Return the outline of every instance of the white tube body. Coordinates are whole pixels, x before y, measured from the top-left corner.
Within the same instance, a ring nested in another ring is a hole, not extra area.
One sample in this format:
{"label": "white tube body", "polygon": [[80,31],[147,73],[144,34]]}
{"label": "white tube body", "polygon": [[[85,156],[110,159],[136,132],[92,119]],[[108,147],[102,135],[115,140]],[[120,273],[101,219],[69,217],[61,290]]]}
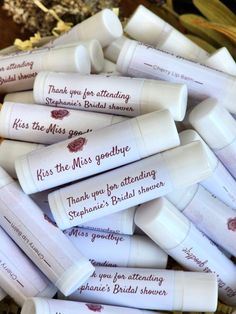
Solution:
{"label": "white tube body", "polygon": [[[56,227],[45,219],[43,213],[40,209],[28,196],[24,194],[19,185],[1,168],[1,182],[0,205],[0,223],[2,227],[9,235],[50,280],[60,290],[66,295],[70,293],[86,280],[92,272],[93,268],[91,264],[72,244],[64,234]],[[72,281],[72,276],[74,277]]]}
{"label": "white tube body", "polygon": [[189,96],[199,101],[206,99],[208,97],[213,97],[219,99],[226,108],[231,112],[236,113],[235,104],[236,91],[235,87],[236,83],[236,78],[230,75],[213,69],[198,63],[188,60],[182,58],[173,54],[153,48],[142,43],[139,43],[135,41],[126,41],[120,53],[117,63],[117,70],[122,73],[131,76],[158,79],[187,85]]}
{"label": "white tube body", "polygon": [[9,93],[4,96],[4,102],[17,102],[30,104],[34,104],[35,102],[33,96],[33,90],[29,90],[31,91],[25,91]]}
{"label": "white tube body", "polygon": [[86,74],[90,73],[91,67],[89,56],[85,47],[81,46],[74,46],[70,47],[56,48],[51,49],[47,48],[41,48],[25,52],[17,52],[14,54],[0,58],[0,93],[5,93],[18,91],[32,89],[34,80],[38,72],[45,70],[74,72],[74,71]]}
{"label": "white tube body", "polygon": [[115,124],[80,136],[45,147],[18,158],[15,162],[15,166],[18,178],[25,193],[29,194],[44,190],[70,182],[123,165],[175,146],[179,145],[179,138],[173,118],[167,110],[164,110],[144,115]]}
{"label": "white tube body", "polygon": [[0,226],[0,240],[1,244],[0,251],[0,276],[1,286],[4,290],[18,305],[22,306],[27,298],[36,296],[41,297],[52,297],[56,294],[57,290],[55,287],[32,262],[19,248],[13,241],[5,232]]}
{"label": "white tube body", "polygon": [[[187,217],[192,221],[195,226],[205,234],[214,242],[223,248],[234,256],[236,255],[236,215],[235,210],[232,209],[219,200],[200,185],[196,185],[195,187],[191,187],[180,191],[176,190],[176,193],[171,193],[165,197],[172,203]],[[177,193],[179,194],[179,200],[177,195]]]}
{"label": "white tube body", "polygon": [[105,75],[80,75],[73,73],[42,72],[38,74],[34,84],[34,99],[36,103],[75,109],[128,116],[137,116],[146,113],[162,109],[168,109],[171,113],[175,120],[182,120],[185,114],[187,101],[187,89],[185,85],[152,80],[147,80],[139,78],[121,77]]}
{"label": "white tube body", "polygon": [[0,301],[4,299],[7,295],[4,291],[4,289],[3,291],[0,287]]}
{"label": "white tube body", "polygon": [[94,266],[108,266],[116,267],[118,266],[127,267],[162,268],[166,268],[167,262],[167,254],[162,250],[151,240],[147,237],[142,235],[135,235],[131,236],[118,234],[93,231],[86,229],[75,227],[64,231],[64,233],[77,248],[87,257]]}
{"label": "white tube body", "polygon": [[25,302],[21,312],[21,314],[57,314],[63,312],[67,314],[76,314],[80,313],[87,314],[91,314],[91,312],[101,312],[104,314],[121,314],[125,313],[130,314],[160,314],[162,313],[131,308],[118,307],[114,306],[90,303],[76,302],[72,301],[60,300],[49,299],[43,298],[30,298]]}
{"label": "white tube body", "polygon": [[[142,309],[163,310],[176,310],[191,311],[203,309],[213,309],[216,307],[217,293],[217,287],[215,274],[202,274],[190,272],[137,268],[111,267],[96,267],[95,271],[88,281],[83,285],[74,293],[68,297],[71,300],[85,301],[88,302],[131,307]],[[196,299],[194,299],[193,292]]]}
{"label": "white tube body", "polygon": [[10,102],[4,102],[4,103],[0,112],[0,136],[5,138],[29,142],[45,144],[51,144],[87,133],[91,132],[94,130],[105,127],[118,122],[126,120],[124,117],[116,116],[105,114],[101,114],[90,112],[83,112],[83,111],[44,106]]}
{"label": "white tube body", "polygon": [[66,229],[78,225],[83,224],[91,220],[97,219],[161,196],[167,194],[178,186],[187,186],[200,181],[210,174],[210,167],[201,143],[193,143],[188,145],[175,148],[162,153],[151,156],[142,160],[108,172],[83,181],[57,190],[49,194],[48,198],[50,207],[54,218],[58,226],[62,229]]}
{"label": "white tube body", "polygon": [[[166,199],[155,200],[141,205],[136,213],[135,220],[136,224],[155,242],[183,267],[188,270],[209,273],[213,272],[216,274],[218,283],[219,297],[224,303],[236,306],[236,284],[235,280],[236,276],[236,265],[221,252],[216,245],[207,238],[205,234],[200,231],[191,223],[189,219],[179,212],[179,210]],[[145,220],[144,213],[147,217]],[[168,234],[169,239],[166,238]]]}

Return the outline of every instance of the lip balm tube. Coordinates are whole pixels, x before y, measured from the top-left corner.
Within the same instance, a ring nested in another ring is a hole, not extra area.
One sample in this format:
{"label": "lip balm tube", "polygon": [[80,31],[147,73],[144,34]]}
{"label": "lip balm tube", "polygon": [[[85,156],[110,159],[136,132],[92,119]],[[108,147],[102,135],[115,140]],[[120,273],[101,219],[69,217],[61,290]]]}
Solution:
{"label": "lip balm tube", "polygon": [[136,211],[135,222],[146,234],[182,266],[186,269],[193,271],[206,272],[206,273],[213,272],[216,274],[218,283],[219,298],[227,304],[236,305],[236,265],[229,259],[200,231],[192,224],[190,220],[186,217],[173,205],[166,198],[160,198],[141,205]]}
{"label": "lip balm tube", "polygon": [[196,130],[206,142],[216,155],[221,161],[235,179],[236,177],[236,121],[232,116],[217,100],[213,99],[206,99],[206,100],[197,105],[189,114],[189,122]]}
{"label": "lip balm tube", "polygon": [[[160,45],[162,45],[164,50],[175,53],[180,56],[195,60],[203,59],[207,57],[208,53],[189,39],[179,31],[169,24],[162,19],[154,13],[146,8],[142,5],[139,5],[133,14],[128,21],[124,29],[125,32],[131,37],[137,40],[142,42],[159,48]],[[140,27],[140,23],[142,20],[142,27]]]}
{"label": "lip balm tube", "polygon": [[0,225],[25,253],[39,268],[49,279],[64,295],[68,295],[78,288],[92,273],[94,268],[90,263],[59,229],[45,219],[43,213],[37,205],[33,202],[31,198],[24,194],[19,185],[1,168],[0,173],[1,190],[0,197]]}
{"label": "lip balm tube", "polygon": [[35,102],[33,96],[33,92],[31,89],[30,91],[26,91],[10,93],[6,94],[4,98],[4,102],[17,102],[30,104],[34,104]]}
{"label": "lip balm tube", "polygon": [[75,227],[64,231],[64,233],[76,247],[78,247],[85,256],[89,258],[90,262],[95,266],[110,266],[114,267],[121,266],[125,267],[166,268],[168,258],[167,254],[145,235],[136,235],[132,236],[101,232]]}
{"label": "lip balm tube", "polygon": [[66,229],[119,211],[167,194],[177,187],[185,187],[201,181],[211,173],[210,165],[201,143],[195,142],[190,144],[172,149],[152,156],[139,161],[88,179],[57,190],[48,194],[49,205],[55,220],[60,229]]}
{"label": "lip balm tube", "polygon": [[[203,144],[207,154],[213,170],[212,175],[205,179],[199,183],[204,187],[211,193],[217,197],[220,200],[230,207],[236,210],[236,182],[234,179],[225,167],[220,161],[209,147],[195,130],[185,130],[179,133],[181,144],[184,145],[189,143],[200,140]],[[208,124],[204,127],[208,128]]]}
{"label": "lip balm tube", "polygon": [[177,189],[166,195],[166,198],[189,219],[190,219],[195,226],[205,234],[214,242],[233,255],[236,256],[236,215],[235,211],[220,201],[213,195],[200,185],[196,184],[190,187],[182,189]]}
{"label": "lip balm tube", "polygon": [[116,71],[116,64],[112,62],[107,59],[104,60],[104,64],[103,68],[102,73],[100,73],[101,75],[120,76],[120,73]]}
{"label": "lip balm tube", "polygon": [[235,76],[236,74],[236,64],[233,58],[226,47],[222,47],[211,54],[210,55],[207,59],[204,59],[204,64],[215,69],[216,69],[220,70],[224,72]]}
{"label": "lip balm tube", "polygon": [[103,49],[104,57],[111,61],[112,62],[116,63],[120,52],[124,44],[127,40],[130,40],[125,36],[124,35],[119,38],[111,42],[110,45],[109,45]]}
{"label": "lip balm tube", "polygon": [[0,239],[1,243],[0,252],[0,276],[1,286],[7,293],[18,305],[22,306],[25,300],[29,297],[39,296],[48,298],[52,297],[56,294],[57,290],[56,288],[40,271],[28,258],[19,248],[13,241],[4,231],[0,226]]}
{"label": "lip balm tube", "polygon": [[64,184],[70,182],[123,165],[170,148],[179,145],[179,138],[174,121],[168,110],[162,110],[133,118],[77,137],[48,146],[20,157],[15,162],[15,167],[18,178],[22,187],[26,194],[30,194]]}
{"label": "lip balm tube", "polygon": [[8,102],[4,102],[0,111],[0,136],[5,138],[29,142],[45,144],[51,144],[74,137],[79,136],[110,125],[126,120],[127,118],[120,116],[98,113],[69,109],[64,109],[56,107],[51,107],[39,105],[32,105],[20,103]]}
{"label": "lip balm tube", "polygon": [[16,159],[21,156],[26,154],[34,150],[44,147],[43,145],[39,144],[25,142],[2,139],[0,141],[0,165],[8,174],[14,178],[17,178],[14,165]]}
{"label": "lip balm tube", "polygon": [[200,101],[204,100],[209,97],[213,97],[219,99],[226,108],[232,113],[236,113],[235,101],[236,95],[236,78],[233,76],[208,67],[202,64],[197,63],[193,61],[184,59],[179,56],[157,49],[136,41],[131,40],[125,42],[122,48],[117,61],[117,71],[130,76],[141,77],[152,79],[160,79],[166,81],[178,83],[187,85],[189,96],[194,99]]}
{"label": "lip balm tube", "polygon": [[162,109],[168,109],[176,121],[183,120],[185,114],[187,102],[187,87],[183,84],[176,84],[153,80],[146,80],[138,78],[90,75],[82,75],[67,73],[43,72],[38,74],[34,84],[34,99],[37,104],[55,105],[83,110],[102,112],[128,116],[136,116]]}
{"label": "lip balm tube", "polygon": [[95,271],[88,281],[72,294],[68,298],[72,300],[103,303],[113,305],[132,307],[141,309],[160,310],[194,311],[198,312],[205,311],[215,311],[217,303],[217,282],[215,274],[167,270],[163,270],[139,268],[111,267],[96,267]]}
{"label": "lip balm tube", "polygon": [[30,89],[32,89],[34,80],[36,76],[39,72],[44,70],[55,71],[78,72],[82,74],[86,74],[90,73],[91,66],[89,56],[86,48],[81,45],[76,46],[48,49],[50,48],[42,48],[25,52],[21,52],[0,58],[0,93],[5,93]]}
{"label": "lip balm tube", "polygon": [[[89,223],[81,224],[78,227],[82,228],[96,231],[114,233],[119,234],[133,235],[136,227],[134,223],[134,217],[136,209],[136,206],[129,208],[110,215],[105,216],[100,219],[93,220],[88,222]],[[54,223],[54,219],[51,212],[48,202],[48,195],[51,191],[49,190],[33,194],[29,195],[33,200],[41,209],[48,218]]]}
{"label": "lip balm tube", "polygon": [[159,312],[148,311],[130,308],[118,307],[107,305],[103,305],[99,304],[78,302],[71,301],[50,299],[42,298],[30,298],[25,301],[20,314],[58,314],[64,312],[64,313],[73,314],[83,313],[84,314],[91,314],[91,312],[101,312],[104,314],[124,314],[122,313],[131,314],[162,314]]}
{"label": "lip balm tube", "polygon": [[44,46],[49,47],[54,47],[58,45],[66,44],[71,43],[78,41],[83,41],[88,40],[95,39],[99,41],[102,47],[109,45],[112,41],[122,36],[123,30],[121,23],[119,19],[115,13],[111,10],[106,8],[94,15],[88,18],[82,22],[76,25],[70,30],[64,34],[50,41]]}
{"label": "lip balm tube", "polygon": [[0,301],[2,301],[7,295],[0,287]]}

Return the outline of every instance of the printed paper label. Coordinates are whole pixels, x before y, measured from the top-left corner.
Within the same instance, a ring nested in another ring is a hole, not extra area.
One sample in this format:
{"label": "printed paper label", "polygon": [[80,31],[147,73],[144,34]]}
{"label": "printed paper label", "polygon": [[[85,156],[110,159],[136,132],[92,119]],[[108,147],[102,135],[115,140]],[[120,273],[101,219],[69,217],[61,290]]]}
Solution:
{"label": "printed paper label", "polygon": [[[207,67],[185,59],[183,57],[177,56],[171,53],[159,50],[145,44],[139,43],[135,49],[126,74],[133,76],[148,78],[165,80],[171,82],[186,84],[190,95],[200,100],[206,99],[208,97],[223,98],[234,81],[231,77],[224,73]],[[118,71],[120,70],[118,66]]]}
{"label": "printed paper label", "polygon": [[201,182],[201,185],[204,186],[204,187],[227,205],[232,208],[236,209],[236,182],[229,172],[228,171],[223,165],[220,161],[219,163],[218,161],[217,166],[211,176]]}
{"label": "printed paper label", "polygon": [[[209,273],[216,273],[218,282],[220,298],[227,303],[227,302],[234,303],[236,300],[236,284],[235,280],[236,276],[236,267],[207,237],[203,233],[198,230],[191,224],[191,226],[188,235],[182,243],[175,248],[168,251],[167,253],[171,256],[178,262],[187,269],[195,271],[199,271]],[[215,224],[215,228],[217,227]]]}
{"label": "printed paper label", "polygon": [[95,132],[88,133],[74,139],[63,141],[40,150],[32,152],[27,156],[29,166],[31,170],[31,174],[35,184],[39,191],[44,190],[69,182],[101,172],[140,159],[143,153],[137,143],[137,139],[140,135],[136,133],[131,123],[127,120],[119,124],[115,124],[103,129],[100,129]]}
{"label": "printed paper label", "polygon": [[33,203],[29,197],[22,192],[15,182],[7,185],[1,189],[0,198],[1,202],[0,215],[0,223],[1,225],[9,235],[47,276],[54,283],[59,279],[64,272],[76,263],[79,263],[79,259],[81,258],[80,252],[76,249],[74,247],[62,232],[45,218],[43,212]]}
{"label": "printed paper label", "polygon": [[102,112],[112,114],[131,116],[135,116],[140,115],[140,98],[144,80],[140,79],[135,79],[127,77],[101,76],[97,77],[96,75],[80,76],[77,74],[55,73],[57,74],[50,73],[45,79],[43,87],[43,97],[44,103],[51,106],[55,106],[71,108],[83,110]]}
{"label": "printed paper label", "polygon": [[67,219],[68,227],[81,224],[124,209],[128,208],[169,193],[172,189],[172,183],[166,170],[165,162],[161,154],[159,154],[143,159],[140,161],[109,172],[67,187],[61,189],[55,192],[54,197],[61,201],[61,209],[64,209]]}
{"label": "printed paper label", "polygon": [[236,138],[232,143],[227,146],[223,148],[218,150],[214,150],[214,152],[224,165],[227,168],[234,178],[236,178]]}
{"label": "printed paper label", "polygon": [[203,232],[211,239],[216,243],[230,252],[235,256],[236,248],[236,212],[232,209],[221,202],[207,191],[199,185],[197,192],[192,200],[184,210],[183,212],[194,224],[199,229]]}
{"label": "printed paper label", "polygon": [[100,232],[92,231],[76,227],[63,231],[66,235],[75,246],[80,249],[84,256],[88,257],[91,263],[95,266],[107,266],[111,267],[122,266],[127,266],[129,261],[130,253],[131,238],[127,236],[118,234]]}
{"label": "printed paper label", "polygon": [[97,267],[93,275],[89,278],[88,282],[82,285],[76,292],[69,296],[69,299],[74,300],[80,300],[95,303],[99,300],[103,300],[107,304],[147,309],[172,310],[173,306],[174,294],[173,296],[175,282],[174,281],[174,271],[168,270],[156,270],[136,268],[116,268],[114,269],[102,267]]}
{"label": "printed paper label", "polygon": [[6,114],[6,116],[10,118],[2,122],[6,124],[5,129],[8,129],[8,134],[3,134],[3,136],[8,138],[44,144],[51,144],[74,137],[77,137],[97,129],[107,126],[111,124],[111,116],[101,114],[101,115],[90,112],[85,112],[76,110],[72,110],[60,108],[53,108],[46,106],[33,106],[32,114],[28,114],[32,107],[27,104],[11,103],[9,102],[3,106],[9,107],[10,115]]}

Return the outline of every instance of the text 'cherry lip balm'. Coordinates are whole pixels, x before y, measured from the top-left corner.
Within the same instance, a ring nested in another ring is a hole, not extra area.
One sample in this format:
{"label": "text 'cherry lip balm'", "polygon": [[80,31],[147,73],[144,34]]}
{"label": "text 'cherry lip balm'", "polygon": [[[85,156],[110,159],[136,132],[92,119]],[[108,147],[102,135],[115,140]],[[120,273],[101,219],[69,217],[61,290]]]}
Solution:
{"label": "text 'cherry lip balm'", "polygon": [[84,314],[100,313],[107,314],[125,314],[123,313],[130,314],[160,314],[162,313],[131,308],[113,306],[100,304],[79,302],[54,299],[39,298],[38,297],[34,298],[29,298],[24,304],[22,309],[21,314],[57,314],[64,312],[64,313],[73,314],[83,313]]}
{"label": "text 'cherry lip balm'", "polygon": [[211,174],[211,168],[206,154],[200,142],[195,142],[184,146],[177,147],[141,160],[93,177],[57,190],[48,195],[49,204],[54,218],[59,228],[66,229],[122,210],[143,203],[147,201],[167,194],[178,187],[186,187],[202,180]]}
{"label": "text 'cherry lip balm'", "polygon": [[44,190],[70,182],[126,164],[170,148],[179,145],[179,138],[174,121],[168,110],[162,110],[133,118],[77,137],[48,146],[24,156],[18,158],[15,162],[15,166],[18,178],[25,193],[29,194]]}
{"label": "text 'cherry lip balm'", "polygon": [[236,305],[236,296],[235,294],[236,284],[235,280],[236,276],[236,265],[221,252],[217,246],[206,237],[206,235],[199,231],[191,221],[186,217],[172,204],[166,198],[160,198],[143,204],[137,209],[135,217],[135,222],[145,233],[174,259],[186,269],[193,271],[203,272],[207,273],[212,272],[217,275],[219,294],[220,299],[227,304]]}
{"label": "text 'cherry lip balm'", "polygon": [[33,202],[31,198],[24,193],[17,182],[16,182],[0,167],[0,223],[2,227],[8,234],[59,290],[65,295],[70,294],[82,284],[93,272],[94,268],[87,258],[83,256],[80,252],[61,231],[46,219],[45,220],[44,214],[37,205]]}
{"label": "text 'cherry lip balm'", "polygon": [[132,307],[141,309],[162,310],[193,311],[199,312],[203,311],[215,311],[217,304],[217,284],[216,275],[212,273],[204,273],[184,271],[165,270],[141,268],[109,267],[96,267],[93,274],[88,281],[67,298],[73,300],[100,303],[105,303],[110,305],[114,305]]}
{"label": "text 'cherry lip balm'", "polygon": [[37,76],[34,85],[34,98],[36,103],[62,107],[120,115],[129,116],[135,116],[162,109],[169,109],[175,121],[182,121],[185,115],[187,102],[187,87],[183,84],[178,84],[160,81],[137,78],[95,75],[79,75],[76,73],[40,72]]}
{"label": "text 'cherry lip balm'", "polygon": [[11,296],[18,305],[22,306],[28,297],[52,297],[57,293],[57,289],[33,263],[20,249],[10,237],[6,234],[4,230],[0,226],[0,240],[1,244],[0,251],[0,262],[1,260],[0,274],[1,286],[8,295]]}

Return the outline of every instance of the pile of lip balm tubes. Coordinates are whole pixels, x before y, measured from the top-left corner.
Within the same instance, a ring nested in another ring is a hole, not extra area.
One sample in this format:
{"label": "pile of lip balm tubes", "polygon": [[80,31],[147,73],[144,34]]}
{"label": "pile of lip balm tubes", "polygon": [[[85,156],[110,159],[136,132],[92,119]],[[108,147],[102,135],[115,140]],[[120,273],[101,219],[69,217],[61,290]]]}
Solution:
{"label": "pile of lip balm tubes", "polygon": [[[129,19],[123,30],[119,19],[111,10],[105,9],[77,25],[68,32],[41,47],[28,52],[0,53],[0,91],[5,97],[0,113],[0,226],[0,273],[1,299],[8,293],[22,309],[21,314],[71,314],[99,312],[109,314],[150,314],[157,310],[174,311],[215,312],[218,300],[229,306],[236,307],[236,267],[234,260],[236,253],[236,147],[236,64],[225,47],[210,55],[141,4]],[[168,256],[177,262],[177,269],[167,267]]]}

